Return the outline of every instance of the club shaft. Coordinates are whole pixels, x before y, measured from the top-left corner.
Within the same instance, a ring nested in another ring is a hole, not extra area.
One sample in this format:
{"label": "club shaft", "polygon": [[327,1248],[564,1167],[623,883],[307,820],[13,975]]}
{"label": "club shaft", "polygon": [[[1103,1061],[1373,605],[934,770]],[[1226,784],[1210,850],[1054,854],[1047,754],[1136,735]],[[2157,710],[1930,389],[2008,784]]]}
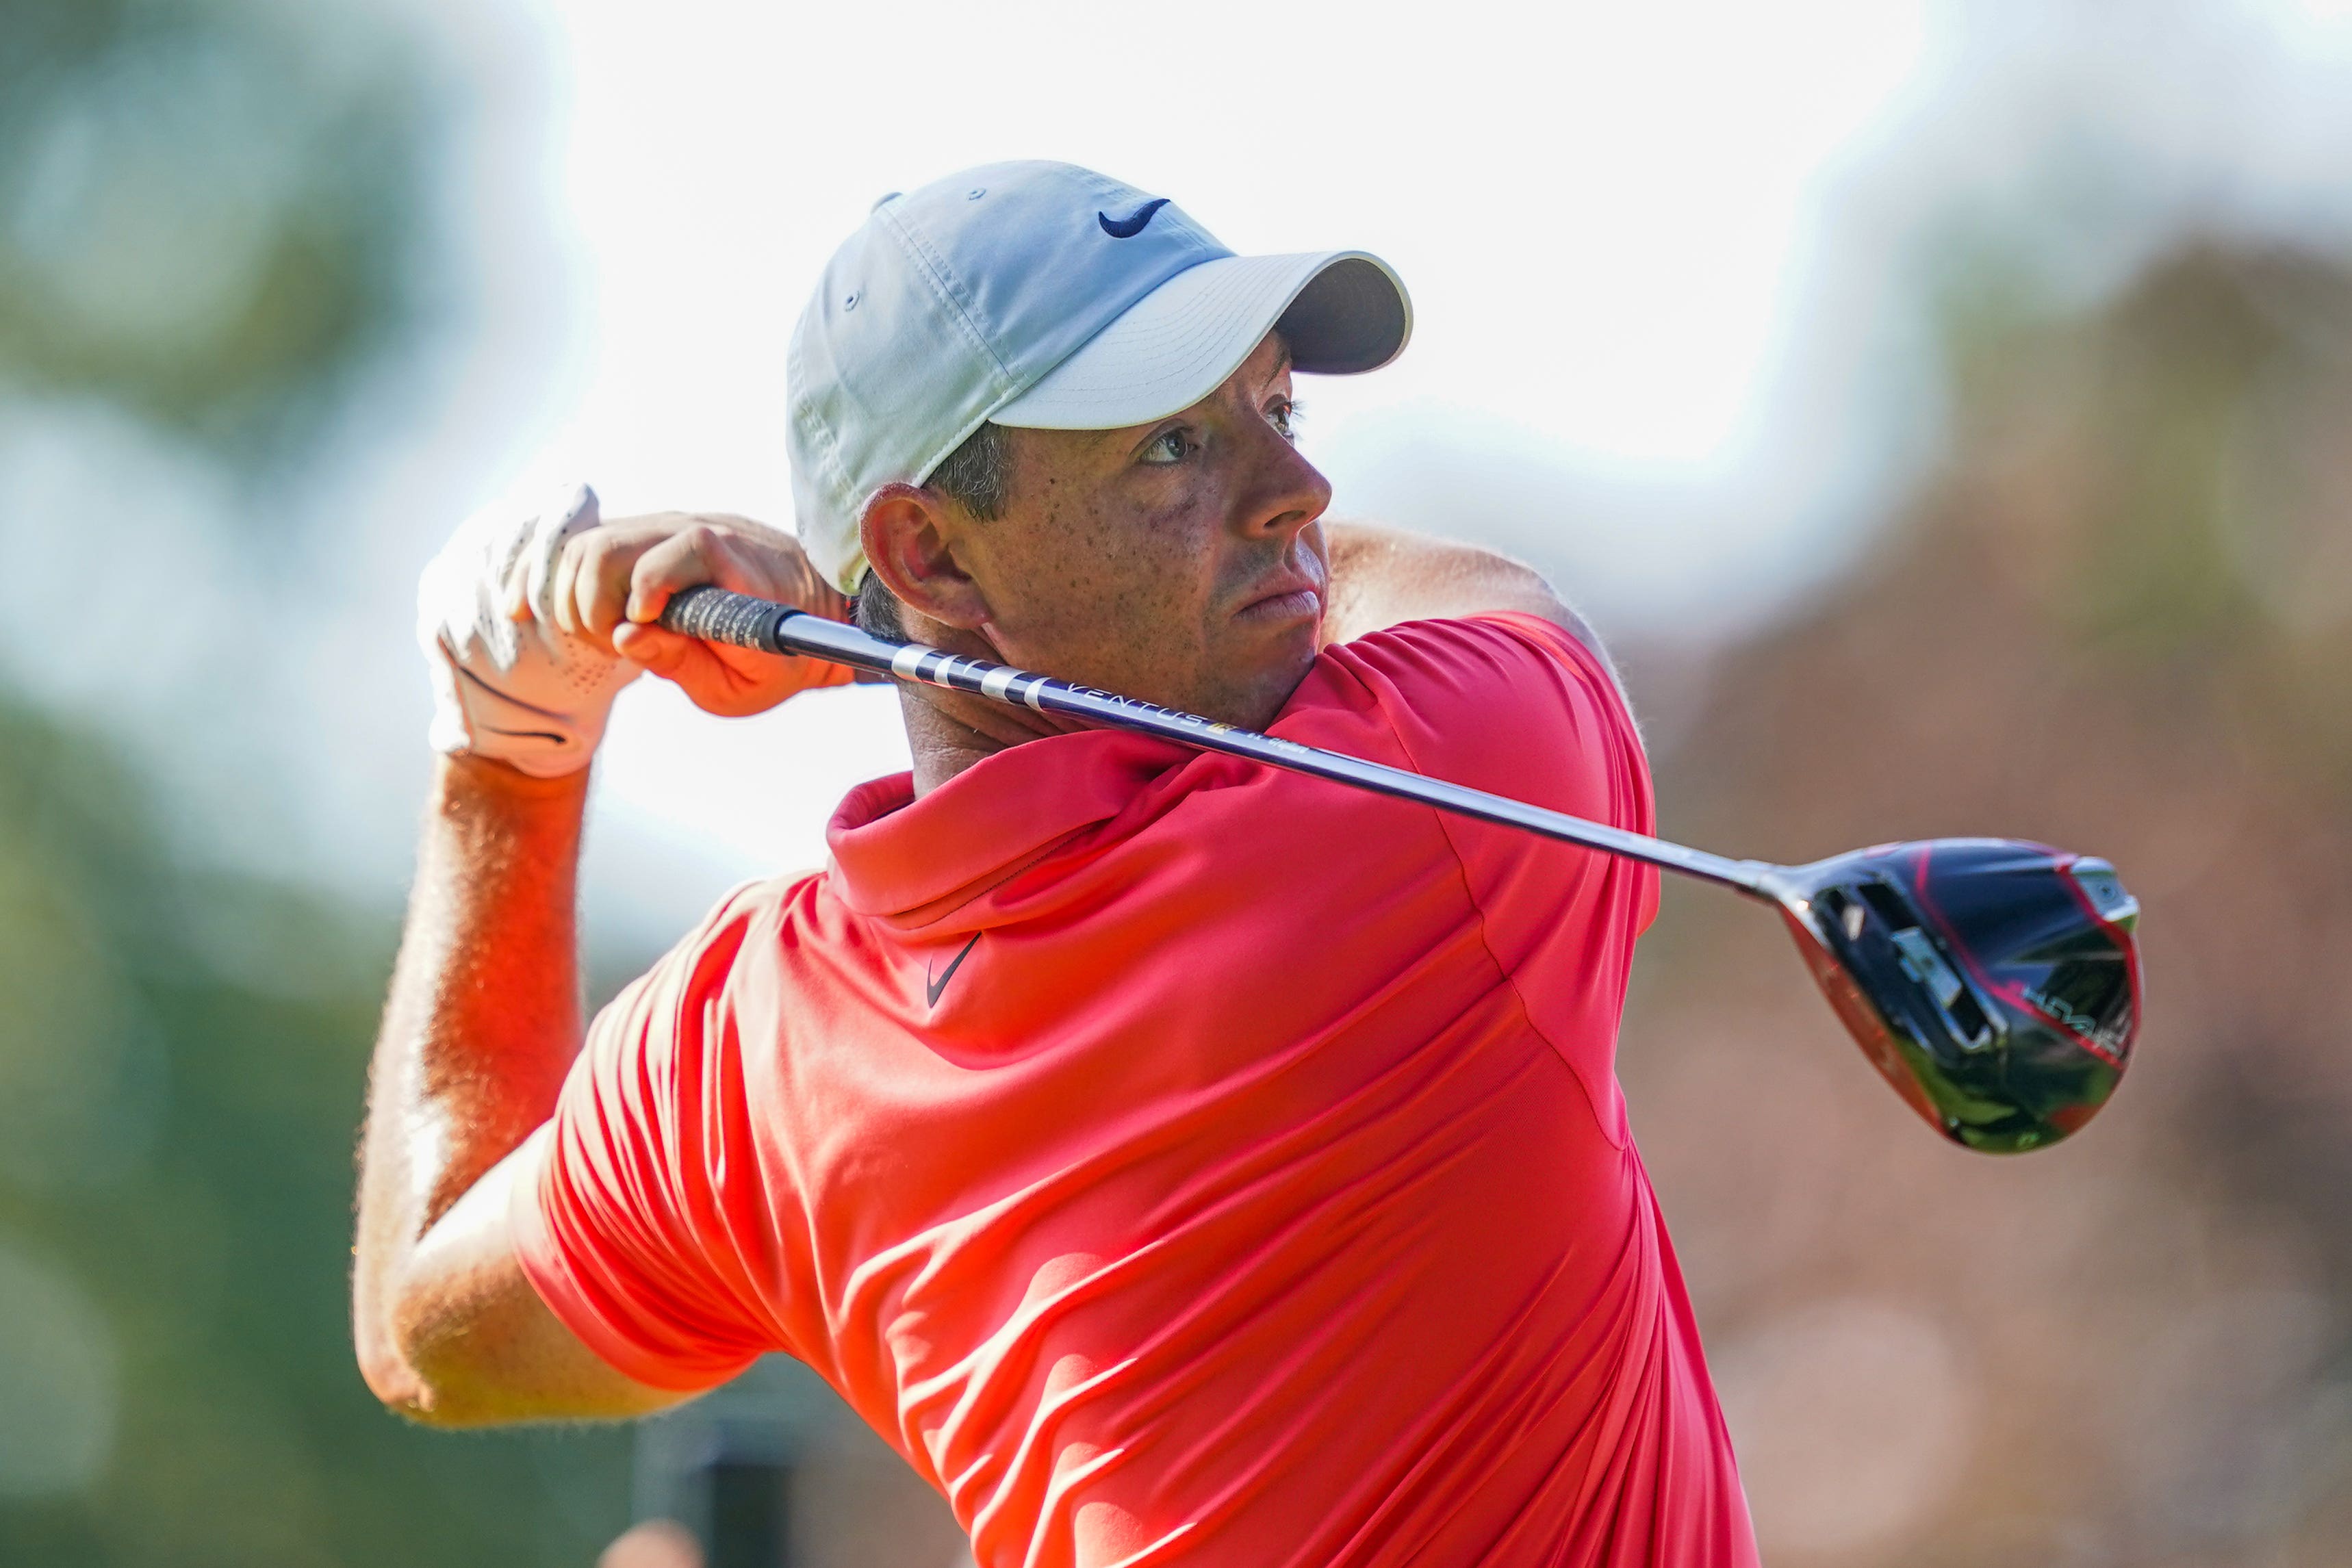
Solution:
{"label": "club shaft", "polygon": [[848,625],[726,590],[703,586],[675,594],[660,618],[664,627],[700,639],[775,653],[810,656],[884,676],[970,693],[1041,712],[1063,715],[1327,779],[1633,860],[1714,883],[1769,901],[1769,864],[1724,857],[1384,765],[1276,737],[1120,695],[923,646],[879,639]]}

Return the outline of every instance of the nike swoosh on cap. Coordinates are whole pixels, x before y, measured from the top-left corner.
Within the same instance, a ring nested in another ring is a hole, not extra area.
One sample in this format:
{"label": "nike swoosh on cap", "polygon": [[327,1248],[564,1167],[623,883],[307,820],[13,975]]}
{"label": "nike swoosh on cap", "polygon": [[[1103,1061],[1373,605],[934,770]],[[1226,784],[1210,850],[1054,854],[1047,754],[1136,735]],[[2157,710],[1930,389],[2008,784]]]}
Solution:
{"label": "nike swoosh on cap", "polygon": [[1126,218],[1115,219],[1106,213],[1097,212],[1098,222],[1104,232],[1115,238],[1130,238],[1141,233],[1160,209],[1168,204],[1170,198],[1155,198],[1145,203]]}

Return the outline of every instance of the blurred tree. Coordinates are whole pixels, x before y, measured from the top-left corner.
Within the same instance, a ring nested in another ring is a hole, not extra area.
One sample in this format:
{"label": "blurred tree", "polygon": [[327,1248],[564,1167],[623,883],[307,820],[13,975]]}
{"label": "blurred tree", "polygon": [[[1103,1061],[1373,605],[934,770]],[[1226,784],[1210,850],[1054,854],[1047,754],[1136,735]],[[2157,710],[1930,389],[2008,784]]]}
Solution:
{"label": "blurred tree", "polygon": [[296,454],[351,377],[391,342],[410,314],[425,248],[432,92],[420,52],[344,6],[299,7],[251,0],[0,0],[0,381],[27,392],[99,397],[240,462]]}
{"label": "blurred tree", "polygon": [[[266,1565],[586,1563],[627,1519],[626,1437],[617,1430],[460,1439],[410,1430],[382,1412],[357,1380],[345,1328],[352,1133],[392,931],[289,890],[185,869],[151,824],[141,791],[109,751],[0,691],[0,1563]],[[257,0],[0,0],[0,405],[73,399],[108,405],[249,475],[305,456],[359,377],[402,342],[440,257],[432,238],[433,90],[427,53],[351,5],[298,6]]]}
{"label": "blurred tree", "polygon": [[15,706],[0,706],[0,1562],[89,1564],[583,1563],[627,1521],[626,1434],[615,1429],[463,1438],[410,1429],[383,1414],[357,1380],[344,1327],[352,1122],[391,933],[281,888],[182,871],[146,821],[137,790],[106,752]]}

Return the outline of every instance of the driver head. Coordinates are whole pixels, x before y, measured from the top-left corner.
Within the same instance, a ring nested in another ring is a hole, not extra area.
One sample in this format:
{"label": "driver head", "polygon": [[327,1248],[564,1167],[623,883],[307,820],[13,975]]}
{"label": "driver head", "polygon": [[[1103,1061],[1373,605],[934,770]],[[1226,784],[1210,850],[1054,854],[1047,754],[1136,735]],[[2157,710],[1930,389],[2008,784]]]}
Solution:
{"label": "driver head", "polygon": [[2110,1096],[2128,1061],[2139,1019],[2140,974],[2134,933],[2139,908],[2105,862],[2011,840],[1942,840],[1882,846],[1788,870],[1774,891],[1818,981],[1872,1062],[1916,1111],[1956,1143],[1988,1152],[2020,1152],[2051,1144],[2079,1129]]}

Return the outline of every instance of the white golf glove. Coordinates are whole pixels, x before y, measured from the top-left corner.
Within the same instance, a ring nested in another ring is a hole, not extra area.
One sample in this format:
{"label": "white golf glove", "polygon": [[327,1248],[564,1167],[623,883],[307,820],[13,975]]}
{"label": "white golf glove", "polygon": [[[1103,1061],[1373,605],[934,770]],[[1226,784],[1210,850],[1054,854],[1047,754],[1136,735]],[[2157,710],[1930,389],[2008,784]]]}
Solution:
{"label": "white golf glove", "polygon": [[598,499],[585,485],[573,486],[535,517],[487,511],[463,524],[419,580],[418,638],[432,672],[436,705],[428,737],[436,751],[497,759],[532,776],[553,779],[588,766],[617,693],[641,672],[638,667],[562,630],[554,619],[552,595],[555,569],[566,539],[599,524]]}

